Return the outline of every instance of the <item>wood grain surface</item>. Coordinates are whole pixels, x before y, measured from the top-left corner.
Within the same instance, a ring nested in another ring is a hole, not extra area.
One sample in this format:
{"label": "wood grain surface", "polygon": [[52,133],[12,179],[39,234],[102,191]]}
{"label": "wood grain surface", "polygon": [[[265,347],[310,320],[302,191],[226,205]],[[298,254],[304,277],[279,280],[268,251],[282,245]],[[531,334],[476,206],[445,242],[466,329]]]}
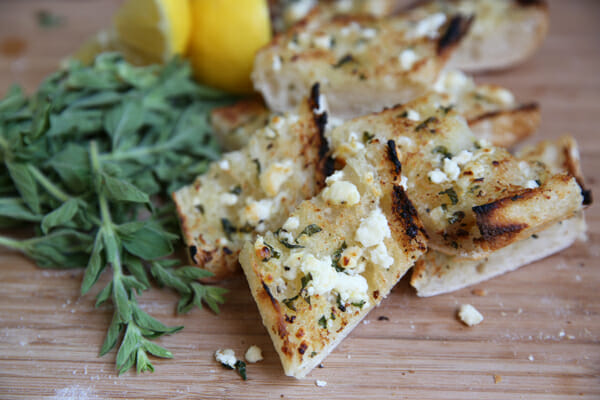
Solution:
{"label": "wood grain surface", "polygon": [[[152,289],[139,298],[143,308],[166,323],[186,325],[184,331],[157,341],[174,352],[174,360],[155,360],[156,372],[137,375],[131,371],[118,378],[114,369],[115,351],[99,359],[98,352],[111,316],[109,305],[94,310],[94,293],[79,297],[81,271],[43,271],[18,254],[0,249],[0,399],[206,399],[229,398],[264,399],[352,399],[357,398],[434,399],[600,399],[600,210],[595,204],[586,211],[590,239],[556,255],[475,287],[486,291],[487,296],[474,295],[471,288],[446,295],[420,300],[404,279],[383,302],[307,379],[300,381],[285,376],[243,278],[234,279],[224,284],[231,291],[219,317],[206,310],[195,310],[184,316],[174,314],[176,296],[167,290]],[[509,87],[522,99],[540,101],[543,112],[542,127],[535,139],[554,138],[569,131],[580,143],[584,172],[595,194],[600,197],[600,188],[596,174],[600,169],[600,1],[551,0],[551,31],[541,50],[528,62],[512,70],[480,77],[480,81],[495,82]],[[29,92],[90,34],[107,25],[119,0],[1,0],[0,5],[0,93],[4,93],[13,82],[23,85]],[[248,366],[248,382],[213,361],[214,350],[230,346],[240,357],[251,343],[262,347],[265,360]],[[486,318],[481,325],[469,329],[456,319],[456,308],[465,302],[476,306]],[[39,27],[35,15],[41,9],[64,17],[64,23],[54,28]],[[316,387],[316,379],[327,381],[326,387]]]}

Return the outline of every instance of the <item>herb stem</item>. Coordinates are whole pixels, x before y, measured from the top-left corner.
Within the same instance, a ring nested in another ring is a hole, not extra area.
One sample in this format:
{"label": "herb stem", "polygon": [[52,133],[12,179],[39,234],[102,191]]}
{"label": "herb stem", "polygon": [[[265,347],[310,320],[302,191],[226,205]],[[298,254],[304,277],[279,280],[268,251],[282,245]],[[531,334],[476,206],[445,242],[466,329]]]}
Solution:
{"label": "herb stem", "polygon": [[0,236],[0,245],[9,248],[21,251],[25,251],[25,243],[22,241],[17,240],[10,238],[2,236]]}
{"label": "herb stem", "polygon": [[70,196],[65,193],[59,188],[55,185],[37,168],[30,164],[28,166],[29,170],[39,184],[43,186],[50,194],[58,200],[65,202],[69,200]]}

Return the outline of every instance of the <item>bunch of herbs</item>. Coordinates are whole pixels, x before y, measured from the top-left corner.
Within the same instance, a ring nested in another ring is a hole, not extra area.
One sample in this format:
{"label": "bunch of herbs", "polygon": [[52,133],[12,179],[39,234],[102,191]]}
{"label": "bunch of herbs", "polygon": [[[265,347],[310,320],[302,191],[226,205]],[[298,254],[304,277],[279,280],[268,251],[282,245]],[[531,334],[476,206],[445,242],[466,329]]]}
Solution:
{"label": "bunch of herbs", "polygon": [[176,215],[167,195],[205,171],[209,163],[219,157],[219,149],[210,131],[208,115],[212,107],[232,101],[228,96],[192,82],[189,65],[176,59],[164,66],[137,67],[126,63],[119,54],[108,53],[99,55],[91,67],[73,61],[46,80],[32,97],[27,97],[15,86],[0,103],[0,228],[27,227],[32,237],[23,240],[0,235],[0,245],[22,252],[44,268],[86,268],[80,289],[83,295],[90,290],[107,267],[113,277],[97,296],[96,306],[110,300],[115,311],[99,355],[106,354],[120,342],[116,363],[120,374],[136,365],[138,371],[153,370],[148,354],[169,359],[173,355],[151,339],[176,332],[183,327],[168,327],[143,311],[135,298],[151,286],[151,278],[160,286],[170,287],[179,293],[178,312],[185,312],[204,303],[216,312],[223,301],[224,289],[199,283],[197,279],[211,276],[209,272],[196,267],[180,266],[179,261],[169,258],[179,237]]}

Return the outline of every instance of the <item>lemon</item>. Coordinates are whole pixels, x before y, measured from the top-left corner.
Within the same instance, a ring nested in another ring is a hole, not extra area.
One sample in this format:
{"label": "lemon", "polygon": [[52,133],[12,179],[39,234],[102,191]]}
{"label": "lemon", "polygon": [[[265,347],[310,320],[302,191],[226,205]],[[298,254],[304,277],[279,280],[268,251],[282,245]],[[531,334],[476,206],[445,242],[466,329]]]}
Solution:
{"label": "lemon", "polygon": [[130,48],[133,52],[141,55],[149,62],[164,62],[176,54],[184,54],[190,37],[191,24],[189,0],[127,0],[118,10],[114,18],[114,28],[116,35],[116,43],[124,47]]}
{"label": "lemon", "polygon": [[256,51],[269,42],[271,37],[271,31],[268,6],[266,0],[191,0],[192,30],[190,41],[189,54],[196,79],[202,83],[235,93],[247,93],[252,91],[250,76]]}

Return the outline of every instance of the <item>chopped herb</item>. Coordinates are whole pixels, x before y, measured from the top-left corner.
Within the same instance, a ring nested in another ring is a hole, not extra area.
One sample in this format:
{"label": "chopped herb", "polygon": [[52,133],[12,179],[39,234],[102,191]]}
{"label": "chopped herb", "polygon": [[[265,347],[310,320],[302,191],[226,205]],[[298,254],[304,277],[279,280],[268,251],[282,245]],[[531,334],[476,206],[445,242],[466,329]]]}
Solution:
{"label": "chopped herb", "polygon": [[294,304],[295,300],[300,296],[297,295],[291,298],[285,299],[284,298],[283,302],[290,310],[297,311],[295,306]]}
{"label": "chopped herb", "polygon": [[532,234],[531,238],[532,237],[533,239],[537,239],[540,237],[536,234]]}
{"label": "chopped herb", "polygon": [[351,62],[357,62],[351,54],[347,54],[342,57],[334,64],[331,66],[334,68],[339,68],[344,65]]}
{"label": "chopped herb", "polygon": [[538,179],[535,180],[535,181],[539,188],[541,185],[541,181]]}
{"label": "chopped herb", "polygon": [[312,236],[314,234],[322,231],[322,228],[315,224],[311,224],[307,226],[306,226],[302,232],[300,233],[296,239],[296,243],[302,235]]}
{"label": "chopped herb", "polygon": [[450,187],[444,191],[439,192],[440,195],[444,194],[448,195],[452,205],[454,205],[458,203],[458,197],[454,189],[455,188]]}
{"label": "chopped herb", "polygon": [[361,309],[362,309],[362,307],[367,303],[363,300],[359,301],[361,302],[355,302],[351,303],[352,305]]}
{"label": "chopped herb", "polygon": [[447,211],[447,206],[444,202],[442,205],[441,203],[441,207],[444,212]]}
{"label": "chopped herb", "polygon": [[253,159],[252,162],[254,162],[256,166],[257,170],[257,174],[260,175],[261,171],[261,165],[259,160],[257,159]]}
{"label": "chopped herb", "polygon": [[363,81],[367,79],[366,75],[364,73],[360,73],[359,76],[359,80]]}
{"label": "chopped herb", "polygon": [[339,262],[341,258],[341,255],[343,252],[347,247],[345,240],[340,247],[333,253],[332,260],[332,267],[338,272],[343,272],[344,268],[339,265]]}
{"label": "chopped herb", "polygon": [[457,211],[453,213],[453,215],[449,218],[448,219],[448,223],[451,224],[462,221],[463,218],[464,220],[465,214],[463,211]]}
{"label": "chopped herb", "polygon": [[436,146],[432,151],[433,155],[434,154],[438,153],[443,155],[446,158],[452,158],[452,153],[449,152],[446,146],[440,145],[438,146]]}
{"label": "chopped herb", "polygon": [[244,381],[247,380],[246,370],[246,366],[245,362],[241,361],[242,360],[237,360],[235,364],[235,368],[236,370]]}
{"label": "chopped herb", "polygon": [[205,212],[203,205],[199,204],[194,207],[202,214],[206,213]]}
{"label": "chopped herb", "polygon": [[242,189],[240,185],[237,185],[231,189],[230,192],[231,194],[240,195],[242,191]]}
{"label": "chopped herb", "polygon": [[231,221],[226,218],[221,218],[221,220],[222,228],[228,240],[231,240],[231,236],[232,234],[237,232],[237,228],[231,223]]}
{"label": "chopped herb", "polygon": [[316,356],[317,354],[317,352],[313,351],[310,353],[310,357],[312,358]]}
{"label": "chopped herb", "polygon": [[469,193],[473,193],[480,188],[480,185],[476,185],[472,186],[469,190]]}
{"label": "chopped herb", "polygon": [[320,326],[324,329],[328,328],[327,327],[327,320],[325,316],[323,315],[319,320],[318,322]]}
{"label": "chopped herb", "polygon": [[459,247],[457,242],[456,241],[452,241],[451,244],[451,246],[455,249],[457,249]]}
{"label": "chopped herb", "polygon": [[310,306],[311,304],[311,300],[310,296],[304,296],[303,298],[308,305]]}
{"label": "chopped herb", "polygon": [[279,242],[287,248],[289,249],[304,248],[306,247],[298,244],[290,243],[285,239],[279,239]]}
{"label": "chopped herb", "polygon": [[272,246],[265,242],[263,242],[265,246],[268,250],[269,251],[269,255],[263,258],[262,261],[265,262],[269,260],[271,258],[279,259],[280,255],[281,254],[272,247]]}
{"label": "chopped herb", "polygon": [[474,148],[477,150],[478,150],[482,148],[479,142],[480,141],[475,141],[473,144]]}
{"label": "chopped herb", "polygon": [[[419,132],[420,131],[427,128],[430,123],[434,123],[438,122],[438,119],[436,117],[432,116],[431,116],[421,123],[419,124],[415,127],[415,131]],[[430,133],[435,133],[435,129],[429,129]]]}
{"label": "chopped herb", "polygon": [[442,112],[445,117],[451,110],[452,110],[454,106],[452,105],[448,105],[450,106],[442,106],[441,109]]}
{"label": "chopped herb", "polygon": [[399,113],[397,117],[400,118],[407,118],[408,116],[408,111],[407,110],[403,111],[400,115]]}
{"label": "chopped herb", "polygon": [[371,132],[365,131],[363,133],[363,142],[365,143],[369,143],[374,139],[375,135],[370,133]]}
{"label": "chopped herb", "polygon": [[336,320],[335,312],[333,310],[330,315],[330,319],[332,320]]}
{"label": "chopped herb", "polygon": [[309,273],[301,278],[301,289],[305,289],[308,283],[313,280],[312,274],[309,271]]}
{"label": "chopped herb", "polygon": [[342,302],[341,300],[341,296],[338,292],[336,300],[337,305],[340,310],[340,311],[344,312],[346,311],[346,307],[345,306]]}

